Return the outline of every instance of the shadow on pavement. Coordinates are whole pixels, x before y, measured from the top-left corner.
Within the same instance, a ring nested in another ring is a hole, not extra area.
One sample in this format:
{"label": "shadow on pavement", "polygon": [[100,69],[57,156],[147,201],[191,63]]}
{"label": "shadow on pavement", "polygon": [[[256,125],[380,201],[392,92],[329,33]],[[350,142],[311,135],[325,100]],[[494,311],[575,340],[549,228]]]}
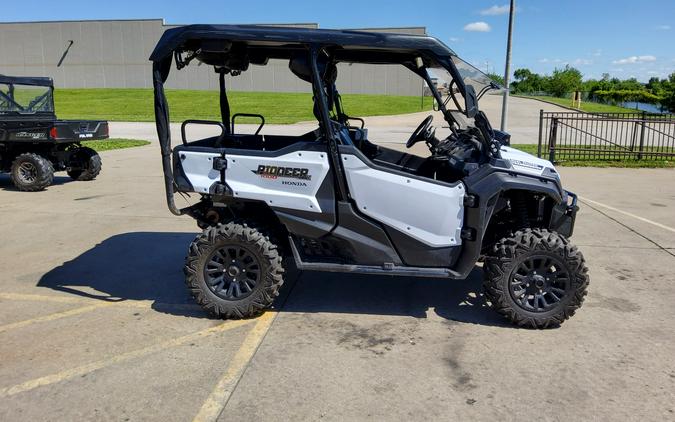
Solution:
{"label": "shadow on pavement", "polygon": [[143,300],[153,301],[153,309],[166,313],[186,316],[207,317],[204,313],[195,306],[175,306],[194,304],[185,287],[182,269],[184,260],[189,245],[196,233],[142,232],[135,232],[112,236],[77,257],[50,271],[40,278],[38,286],[65,292],[75,295],[106,301]]}
{"label": "shadow on pavement", "polygon": [[[80,296],[107,301],[140,300],[153,301],[153,309],[166,313],[185,316],[207,317],[197,307],[175,306],[194,304],[185,287],[182,269],[185,255],[196,233],[135,232],[116,235],[105,240],[79,256],[48,272],[38,282],[38,287],[44,287]],[[467,280],[460,280],[307,272],[298,275],[295,271],[290,271],[280,298],[277,302],[279,312],[344,313],[411,316],[425,319],[429,310],[446,319],[485,325],[510,326],[498,315],[486,307],[481,294],[482,269],[476,267]]]}
{"label": "shadow on pavement", "polygon": [[381,276],[350,274],[305,272],[299,278],[282,310],[286,312],[317,312],[407,316],[426,318],[428,313],[432,312],[445,319],[476,324],[512,328],[513,326],[486,305],[481,293],[482,269],[476,266],[466,280]]}

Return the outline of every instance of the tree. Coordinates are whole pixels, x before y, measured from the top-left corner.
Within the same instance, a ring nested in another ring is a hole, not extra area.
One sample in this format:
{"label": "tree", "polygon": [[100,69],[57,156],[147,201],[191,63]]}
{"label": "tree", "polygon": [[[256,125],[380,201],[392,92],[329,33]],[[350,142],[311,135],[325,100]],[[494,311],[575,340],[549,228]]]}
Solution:
{"label": "tree", "polygon": [[675,71],[669,75],[668,80],[663,80],[662,83],[665,92],[662,99],[661,104],[665,107],[671,112],[675,112]]}
{"label": "tree", "polygon": [[556,68],[553,72],[548,84],[548,91],[554,96],[561,97],[580,88],[582,83],[582,75],[580,71],[568,65],[567,64],[563,70]]}
{"label": "tree", "polygon": [[522,81],[531,77],[533,74],[529,69],[523,68],[522,69],[518,69],[514,71],[514,79],[517,81]]}
{"label": "tree", "polygon": [[514,77],[515,81],[511,84],[511,91],[515,93],[535,93],[544,90],[544,78],[541,76],[525,68],[514,70]]}

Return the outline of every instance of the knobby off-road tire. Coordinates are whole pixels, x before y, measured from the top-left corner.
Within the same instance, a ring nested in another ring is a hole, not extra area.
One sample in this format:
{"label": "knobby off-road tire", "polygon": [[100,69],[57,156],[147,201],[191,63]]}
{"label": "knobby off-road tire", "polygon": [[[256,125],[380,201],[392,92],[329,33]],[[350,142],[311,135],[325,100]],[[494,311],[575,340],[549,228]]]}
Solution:
{"label": "knobby off-road tire", "polygon": [[88,147],[80,147],[74,152],[79,168],[68,170],[67,173],[72,179],[79,181],[89,181],[95,179],[100,174],[102,167],[102,161],[99,154],[94,150]]}
{"label": "knobby off-road tire", "polygon": [[184,269],[188,289],[199,305],[203,307],[211,316],[219,318],[243,318],[256,316],[271,305],[279,293],[279,289],[283,283],[283,272],[282,259],[277,247],[269,238],[250,224],[238,222],[229,223],[207,228],[191,243]]}
{"label": "knobby off-road tire", "polygon": [[54,169],[50,161],[40,155],[33,153],[25,153],[16,157],[13,162],[11,168],[10,177],[16,188],[22,191],[40,191],[52,184],[54,176]]}
{"label": "knobby off-road tire", "polygon": [[573,315],[583,302],[589,282],[588,270],[582,253],[564,237],[557,233],[542,229],[526,229],[516,232],[513,236],[501,239],[486,256],[484,267],[484,290],[486,298],[495,310],[517,325],[532,328],[545,328],[551,326],[558,326]]}

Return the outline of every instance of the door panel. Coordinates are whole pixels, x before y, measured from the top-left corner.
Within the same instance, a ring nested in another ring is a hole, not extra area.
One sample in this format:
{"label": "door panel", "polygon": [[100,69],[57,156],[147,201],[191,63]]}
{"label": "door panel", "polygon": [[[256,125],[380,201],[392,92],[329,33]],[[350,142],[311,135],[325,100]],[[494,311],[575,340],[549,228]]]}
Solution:
{"label": "door panel", "polygon": [[463,219],[463,199],[465,191],[462,183],[452,186],[424,181],[419,178],[388,171],[366,162],[356,155],[342,153],[341,158],[345,171],[351,197],[355,200],[360,212],[405,234],[431,247],[457,246],[461,244],[461,231]]}

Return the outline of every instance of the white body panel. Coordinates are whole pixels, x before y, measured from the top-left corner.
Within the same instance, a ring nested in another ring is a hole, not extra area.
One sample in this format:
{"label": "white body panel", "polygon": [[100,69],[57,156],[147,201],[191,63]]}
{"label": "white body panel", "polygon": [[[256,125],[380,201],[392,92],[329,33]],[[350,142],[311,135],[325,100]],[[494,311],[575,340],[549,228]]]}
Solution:
{"label": "white body panel", "polygon": [[[322,212],[316,197],[317,193],[329,170],[329,165],[326,153],[311,151],[299,151],[276,157],[270,157],[246,155],[226,155],[227,165],[225,172],[225,181],[232,190],[235,197],[264,201],[272,206],[320,213]],[[212,159],[219,154],[198,152],[181,152],[187,157],[181,162],[185,173],[196,192],[208,192],[211,185],[220,178],[219,172],[212,169]],[[288,175],[257,174],[260,166],[277,169],[281,167],[302,170]],[[297,177],[305,171],[308,178]]]}
{"label": "white body panel", "polygon": [[538,176],[542,175],[547,168],[556,170],[551,162],[534,156],[525,152],[506,146],[501,146],[501,156],[502,158],[510,161],[514,169],[525,174],[535,175]]}
{"label": "white body panel", "polygon": [[462,244],[460,235],[463,222],[463,201],[465,189],[462,183],[452,187],[428,182],[371,168],[354,155],[343,155],[343,162],[351,195],[361,212],[404,233],[432,247],[444,247]]}
{"label": "white body panel", "polygon": [[220,157],[220,154],[212,153],[185,151],[181,151],[180,155],[186,157],[181,159],[181,164],[183,169],[195,192],[204,193],[208,193],[211,185],[215,182],[220,180],[220,175],[219,171],[213,169],[213,157]]}

